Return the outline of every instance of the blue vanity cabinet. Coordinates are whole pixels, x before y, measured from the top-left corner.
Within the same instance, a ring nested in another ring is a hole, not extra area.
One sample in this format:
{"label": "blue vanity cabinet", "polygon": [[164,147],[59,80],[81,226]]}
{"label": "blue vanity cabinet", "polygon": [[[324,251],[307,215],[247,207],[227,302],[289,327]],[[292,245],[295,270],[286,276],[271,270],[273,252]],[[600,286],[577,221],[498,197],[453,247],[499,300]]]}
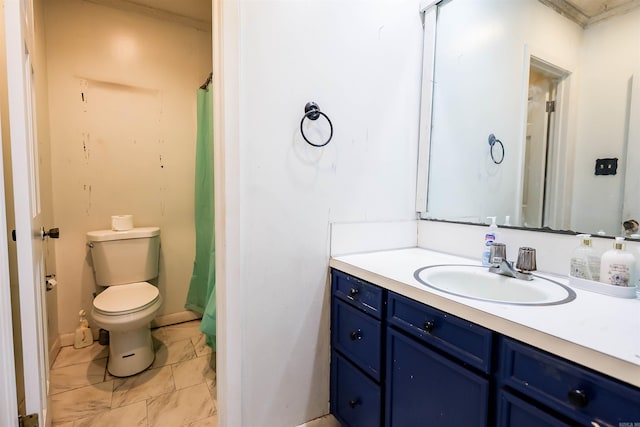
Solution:
{"label": "blue vanity cabinet", "polygon": [[381,385],[384,377],[382,360],[383,350],[383,329],[384,293],[382,289],[364,281],[336,270],[331,270],[332,288],[331,311],[331,389],[330,404],[331,412],[340,422],[343,427],[375,427],[382,426],[383,392]]}
{"label": "blue vanity cabinet", "polygon": [[[544,407],[548,414],[557,414],[558,419],[567,419],[570,425],[593,426],[625,426],[640,423],[640,389],[621,382],[510,338],[502,337],[501,342],[499,380],[505,390],[519,394],[522,398],[535,406]],[[504,411],[500,411],[500,427],[520,427],[520,424],[509,422]]]}
{"label": "blue vanity cabinet", "polygon": [[486,329],[402,296],[388,292],[386,345],[387,349],[386,392],[386,427],[414,427],[425,426],[452,427],[456,426],[483,427],[490,425],[491,413],[491,392],[490,379],[493,333]]}
{"label": "blue vanity cabinet", "polygon": [[331,412],[344,427],[485,427],[489,426],[508,427],[615,427],[640,425],[640,389],[475,324],[336,270],[332,270],[331,327]]}

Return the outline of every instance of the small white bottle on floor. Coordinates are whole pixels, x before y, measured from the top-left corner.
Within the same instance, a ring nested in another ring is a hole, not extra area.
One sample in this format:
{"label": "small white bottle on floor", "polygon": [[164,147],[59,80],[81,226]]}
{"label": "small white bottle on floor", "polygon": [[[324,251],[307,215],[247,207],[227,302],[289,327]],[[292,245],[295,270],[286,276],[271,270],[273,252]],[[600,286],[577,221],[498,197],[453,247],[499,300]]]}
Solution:
{"label": "small white bottle on floor", "polygon": [[624,237],[616,237],[613,249],[606,251],[602,256],[600,274],[600,281],[607,284],[626,287],[635,285],[635,257],[629,252],[625,251]]}
{"label": "small white bottle on floor", "polygon": [[86,319],[86,313],[82,308],[79,313],[80,321],[79,327],[75,330],[74,348],[78,349],[89,346],[93,343],[93,338],[91,330]]}

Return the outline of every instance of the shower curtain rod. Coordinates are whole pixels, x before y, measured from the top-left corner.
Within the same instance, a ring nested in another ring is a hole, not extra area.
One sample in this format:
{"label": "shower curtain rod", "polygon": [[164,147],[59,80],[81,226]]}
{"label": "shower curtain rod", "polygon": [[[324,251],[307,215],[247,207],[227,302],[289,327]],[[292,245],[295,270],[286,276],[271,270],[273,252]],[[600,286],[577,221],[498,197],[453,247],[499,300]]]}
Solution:
{"label": "shower curtain rod", "polygon": [[208,84],[212,81],[213,73],[211,72],[205,82],[200,87],[200,89],[205,89],[206,91]]}

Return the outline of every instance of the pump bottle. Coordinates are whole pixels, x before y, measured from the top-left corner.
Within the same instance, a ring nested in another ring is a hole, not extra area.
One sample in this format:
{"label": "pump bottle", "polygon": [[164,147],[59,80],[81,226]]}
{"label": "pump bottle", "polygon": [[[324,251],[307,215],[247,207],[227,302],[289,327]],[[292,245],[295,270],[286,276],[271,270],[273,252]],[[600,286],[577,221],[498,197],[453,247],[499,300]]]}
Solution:
{"label": "pump bottle", "polygon": [[570,262],[570,275],[576,278],[599,281],[600,275],[600,258],[592,247],[592,240],[590,234],[581,234],[577,236],[580,240],[580,245],[573,251]]}
{"label": "pump bottle", "polygon": [[606,251],[602,257],[600,273],[600,281],[607,284],[626,287],[635,286],[635,257],[629,252],[625,251],[624,237],[616,237],[613,249]]}
{"label": "pump bottle", "polygon": [[78,349],[89,346],[93,343],[93,338],[91,330],[86,319],[86,313],[82,308],[79,313],[79,325],[75,332],[74,348]]}
{"label": "pump bottle", "polygon": [[489,230],[485,233],[484,242],[484,247],[482,255],[482,265],[487,267],[491,266],[490,253],[490,246],[495,242],[497,242],[498,231],[498,227],[496,223],[496,216],[488,217],[486,218],[492,220],[491,224],[489,226]]}

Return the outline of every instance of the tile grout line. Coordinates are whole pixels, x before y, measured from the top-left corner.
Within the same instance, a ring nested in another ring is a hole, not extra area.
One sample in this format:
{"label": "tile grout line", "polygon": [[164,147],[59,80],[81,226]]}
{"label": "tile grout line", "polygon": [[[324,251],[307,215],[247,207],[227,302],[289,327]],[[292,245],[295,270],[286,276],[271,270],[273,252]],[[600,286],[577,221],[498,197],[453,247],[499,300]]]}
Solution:
{"label": "tile grout line", "polygon": [[[191,385],[179,390],[174,373],[174,369],[179,365],[202,357],[213,358],[214,351],[199,353],[197,343],[201,341],[202,337],[200,332],[194,335],[188,336],[182,336],[187,328],[172,328],[165,331],[164,328],[159,328],[157,335],[164,339],[156,338],[163,345],[168,346],[165,340],[172,341],[171,343],[188,339],[190,344],[187,348],[191,350],[188,352],[194,356],[188,359],[175,361],[161,366],[157,366],[156,370],[167,366],[170,370],[171,378],[171,385],[173,385],[173,391],[150,397],[144,400],[144,408],[147,427],[151,427],[150,412],[149,405],[150,401],[164,395],[178,392],[190,387],[199,386],[201,383]],[[102,359],[106,359],[102,376],[102,381],[97,383],[89,384],[82,387],[89,387],[111,381],[111,388],[109,396],[110,400],[109,407],[100,413],[108,413],[124,407],[113,408],[114,396],[115,379],[111,378],[107,368],[108,362],[108,355],[105,357],[98,357],[105,349],[100,349],[90,360],[84,361],[78,361],[69,365],[56,368],[57,369],[65,368],[76,365],[88,363],[90,364]],[[207,381],[203,380],[208,392],[208,400],[210,400],[213,406],[213,416],[217,417],[217,405],[214,404],[215,400],[208,385]],[[72,425],[87,416],[79,416],[68,421]],[[54,363],[59,360],[64,360],[60,351],[56,356]],[[184,425],[190,425],[201,420],[199,419]],[[215,373],[215,369],[208,363],[211,370]],[[140,373],[151,371],[151,367]],[[68,392],[64,391],[56,394],[63,394]],[[176,335],[181,338],[175,341]],[[172,335],[171,331],[179,331]],[[202,419],[208,418],[204,416]],[[97,346],[97,343],[92,344]],[[72,391],[77,389],[67,390]],[[108,346],[103,347],[108,348]]]}

